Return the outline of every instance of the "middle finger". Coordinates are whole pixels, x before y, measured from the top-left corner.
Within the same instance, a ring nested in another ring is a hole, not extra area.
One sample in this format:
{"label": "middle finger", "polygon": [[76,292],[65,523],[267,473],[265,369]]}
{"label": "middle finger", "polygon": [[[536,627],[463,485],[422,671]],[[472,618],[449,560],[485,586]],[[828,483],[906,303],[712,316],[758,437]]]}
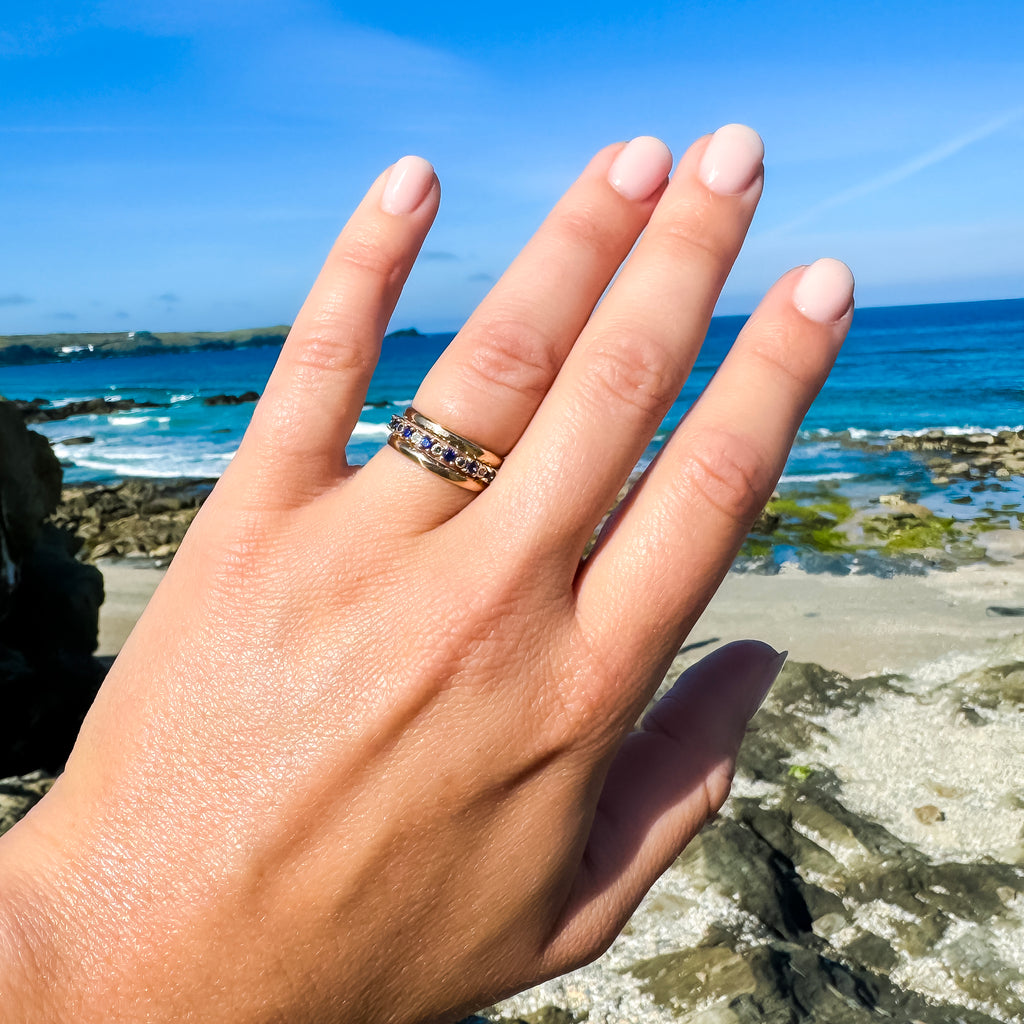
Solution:
{"label": "middle finger", "polygon": [[638,246],[577,342],[542,406],[489,489],[469,510],[471,515],[487,509],[518,535],[530,538],[530,547],[544,546],[574,574],[584,543],[615,497],[682,388],[705,335],[718,295],[737,255],[759,199],[763,182],[763,144],[752,128],[730,124],[694,144],[681,161]]}

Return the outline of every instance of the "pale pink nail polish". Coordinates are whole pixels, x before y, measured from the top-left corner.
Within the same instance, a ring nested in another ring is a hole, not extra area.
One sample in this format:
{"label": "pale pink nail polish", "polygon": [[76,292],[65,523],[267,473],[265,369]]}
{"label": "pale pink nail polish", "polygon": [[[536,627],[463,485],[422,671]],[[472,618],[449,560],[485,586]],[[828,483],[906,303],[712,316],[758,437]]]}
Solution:
{"label": "pale pink nail polish", "polygon": [[384,212],[394,215],[404,215],[412,212],[424,201],[432,188],[434,180],[434,170],[429,162],[419,156],[405,156],[393,165],[381,199],[381,206]]}
{"label": "pale pink nail polish", "polygon": [[849,268],[838,259],[824,258],[816,261],[805,269],[793,292],[793,302],[797,309],[810,320],[825,324],[831,324],[842,318],[849,308],[853,299],[854,277]]}
{"label": "pale pink nail polish", "polygon": [[647,199],[665,182],[671,169],[673,161],[671,152],[661,140],[646,135],[632,139],[620,152],[609,169],[608,180],[612,187],[627,199],[637,201]]}
{"label": "pale pink nail polish", "polygon": [[751,128],[738,124],[730,124],[722,127],[714,133],[703,155],[699,169],[699,179],[712,191],[726,196],[738,195],[746,191],[761,173],[764,148],[759,135]]}

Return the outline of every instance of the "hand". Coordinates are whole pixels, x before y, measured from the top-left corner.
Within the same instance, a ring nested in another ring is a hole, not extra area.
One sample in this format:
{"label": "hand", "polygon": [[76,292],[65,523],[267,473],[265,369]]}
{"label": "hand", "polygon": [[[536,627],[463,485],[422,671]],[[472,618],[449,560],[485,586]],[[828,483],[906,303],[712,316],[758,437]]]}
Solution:
{"label": "hand", "polygon": [[824,379],[852,317],[852,277],[831,260],[785,274],[752,316],[721,369],[581,563],[585,546],[684,383],[762,190],[761,143],[751,131],[733,125],[694,143],[667,184],[671,155],[649,138],[600,151],[431,371],[414,400],[421,413],[507,457],[493,484],[474,497],[385,447],[362,469],[345,465],[345,442],[357,422],[384,329],[439,203],[439,185],[426,162],[406,157],[376,182],[341,235],[291,333],[235,461],[215,489],[101,690],[63,777],[36,810],[0,843],[2,937],[9,955],[0,983],[33,1021],[440,1021],[587,961],[606,948],[646,890],[726,797],[743,728],[780,666],[775,651],[752,642],[728,646],[685,675],[648,715],[643,731],[629,733],[776,482],[803,414]]}

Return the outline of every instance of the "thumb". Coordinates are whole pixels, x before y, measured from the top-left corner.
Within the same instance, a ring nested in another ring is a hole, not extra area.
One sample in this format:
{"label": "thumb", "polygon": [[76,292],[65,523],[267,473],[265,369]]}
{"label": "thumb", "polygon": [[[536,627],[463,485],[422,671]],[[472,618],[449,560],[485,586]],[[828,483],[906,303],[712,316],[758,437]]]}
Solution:
{"label": "thumb", "polygon": [[584,962],[608,946],[648,890],[728,796],[738,750],[748,722],[759,707],[787,658],[759,641],[741,641],[722,647],[687,670],[647,714],[640,729],[627,737],[612,761],[599,801],[578,877],[549,951],[563,948],[567,963]]}

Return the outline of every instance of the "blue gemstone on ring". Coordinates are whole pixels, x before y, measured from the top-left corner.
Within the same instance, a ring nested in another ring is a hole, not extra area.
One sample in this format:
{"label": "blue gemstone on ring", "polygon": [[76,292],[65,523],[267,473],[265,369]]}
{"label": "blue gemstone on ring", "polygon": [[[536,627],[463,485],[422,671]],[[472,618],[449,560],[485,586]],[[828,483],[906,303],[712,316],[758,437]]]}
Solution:
{"label": "blue gemstone on ring", "polygon": [[401,433],[404,438],[410,438],[413,433],[413,427],[406,425]]}
{"label": "blue gemstone on ring", "polygon": [[454,448],[449,447],[442,453],[442,459],[446,462],[450,463],[454,462],[457,454]]}
{"label": "blue gemstone on ring", "polygon": [[468,464],[466,471],[470,476],[475,475],[478,471],[480,467],[479,463],[475,459]]}
{"label": "blue gemstone on ring", "polygon": [[420,447],[425,450],[429,451],[433,444],[433,440],[429,436],[424,436],[420,443]]}

